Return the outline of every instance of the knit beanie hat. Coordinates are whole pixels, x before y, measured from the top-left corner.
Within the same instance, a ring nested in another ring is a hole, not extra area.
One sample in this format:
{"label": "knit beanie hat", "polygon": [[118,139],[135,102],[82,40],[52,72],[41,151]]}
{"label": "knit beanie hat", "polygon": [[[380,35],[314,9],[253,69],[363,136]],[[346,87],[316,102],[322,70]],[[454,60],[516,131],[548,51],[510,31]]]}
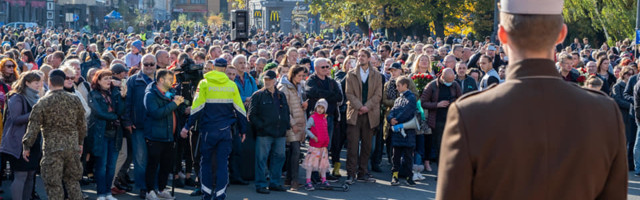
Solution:
{"label": "knit beanie hat", "polygon": [[323,98],[319,99],[316,103],[316,104],[314,108],[317,108],[319,106],[323,106],[325,110],[328,108],[328,102]]}

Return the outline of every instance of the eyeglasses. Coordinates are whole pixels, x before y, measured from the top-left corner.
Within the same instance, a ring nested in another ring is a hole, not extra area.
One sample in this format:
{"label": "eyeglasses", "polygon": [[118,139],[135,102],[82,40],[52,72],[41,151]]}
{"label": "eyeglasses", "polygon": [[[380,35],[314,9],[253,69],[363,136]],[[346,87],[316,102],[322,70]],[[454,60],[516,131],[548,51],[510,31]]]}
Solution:
{"label": "eyeglasses", "polygon": [[635,74],[631,73],[626,73],[625,75],[633,76]]}
{"label": "eyeglasses", "polygon": [[402,49],[402,51],[409,51],[411,49]]}
{"label": "eyeglasses", "polygon": [[13,67],[15,66],[12,64],[6,64],[3,66],[8,67],[14,68]]}
{"label": "eyeglasses", "polygon": [[331,67],[327,65],[326,65],[324,66],[320,66],[321,69],[326,69]]}
{"label": "eyeglasses", "polygon": [[145,66],[152,67],[156,65],[155,63],[144,63],[143,65]]}
{"label": "eyeglasses", "polygon": [[74,80],[74,77],[66,77],[65,80]]}

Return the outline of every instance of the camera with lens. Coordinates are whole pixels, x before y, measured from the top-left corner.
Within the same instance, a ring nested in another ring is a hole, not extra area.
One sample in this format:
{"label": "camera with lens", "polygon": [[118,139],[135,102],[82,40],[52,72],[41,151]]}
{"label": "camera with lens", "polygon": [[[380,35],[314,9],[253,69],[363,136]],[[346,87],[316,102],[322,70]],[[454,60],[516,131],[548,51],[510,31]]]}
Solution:
{"label": "camera with lens", "polygon": [[190,105],[193,98],[194,92],[199,82],[203,77],[202,71],[204,66],[203,64],[196,64],[192,59],[187,57],[184,60],[180,66],[181,67],[174,70],[176,72],[175,76],[177,80],[175,81],[179,84],[181,96],[185,97],[185,101],[186,105]]}

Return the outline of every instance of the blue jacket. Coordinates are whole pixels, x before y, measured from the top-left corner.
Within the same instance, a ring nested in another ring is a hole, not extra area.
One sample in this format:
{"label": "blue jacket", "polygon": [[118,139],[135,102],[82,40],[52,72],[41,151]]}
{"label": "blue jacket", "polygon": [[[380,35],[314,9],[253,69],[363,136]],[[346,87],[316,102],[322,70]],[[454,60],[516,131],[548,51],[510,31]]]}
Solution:
{"label": "blue jacket", "polygon": [[204,79],[200,81],[195,98],[192,105],[191,114],[185,126],[186,129],[190,129],[194,125],[196,121],[199,121],[199,128],[201,132],[221,130],[228,128],[236,122],[240,128],[240,133],[247,133],[247,124],[246,111],[240,96],[237,85],[227,77],[225,73],[214,71],[204,74]]}
{"label": "blue jacket", "polygon": [[8,97],[8,102],[6,106],[6,110],[4,114],[4,127],[2,138],[2,142],[0,148],[0,152],[13,156],[17,159],[21,159],[22,151],[22,141],[23,137],[26,132],[30,114],[33,105],[29,105],[26,100],[22,94],[16,93]]}
{"label": "blue jacket", "polygon": [[[105,133],[107,126],[107,124],[118,120],[125,110],[124,100],[120,94],[120,89],[114,86],[111,90],[111,107],[113,108],[113,112],[108,112],[108,106],[106,100],[100,92],[101,91],[92,90],[89,95],[89,99],[88,104],[91,109],[91,113],[88,124],[89,130],[88,132],[90,143],[95,144],[100,144],[104,143]],[[87,145],[92,146],[92,153],[97,156],[105,155],[104,145],[96,145],[84,144]],[[116,149],[120,149],[122,142],[122,126],[116,126]]]}
{"label": "blue jacket", "polygon": [[128,78],[126,83],[128,91],[127,92],[127,97],[125,100],[125,113],[123,116],[123,126],[127,126],[134,125],[138,129],[142,130],[145,126],[144,124],[146,117],[146,111],[144,105],[144,100],[145,92],[147,87],[153,80],[146,75],[141,71],[136,74]]}
{"label": "blue jacket", "polygon": [[[417,101],[415,96],[409,89],[403,93],[395,100],[393,108],[391,109],[387,118],[389,123],[394,117],[398,122],[400,124],[408,122],[416,116],[417,106]],[[400,132],[393,132],[391,142],[392,140],[392,146],[407,147],[416,147],[416,129],[405,129],[406,137],[403,137]]]}
{"label": "blue jacket", "polygon": [[245,100],[253,95],[253,93],[257,91],[258,89],[254,78],[250,76],[246,71],[243,76],[244,76],[244,85],[243,83],[239,77],[239,75],[235,78],[234,82],[235,82],[238,88],[241,98],[242,102],[245,102]]}
{"label": "blue jacket", "polygon": [[[146,113],[147,117],[145,121],[145,138],[152,141],[163,142],[174,142],[174,130],[179,131],[174,122],[174,113],[177,109],[178,105],[159,91],[156,82],[152,82],[147,88],[144,97],[144,106],[147,112]],[[175,90],[171,88],[170,92],[175,95]]]}

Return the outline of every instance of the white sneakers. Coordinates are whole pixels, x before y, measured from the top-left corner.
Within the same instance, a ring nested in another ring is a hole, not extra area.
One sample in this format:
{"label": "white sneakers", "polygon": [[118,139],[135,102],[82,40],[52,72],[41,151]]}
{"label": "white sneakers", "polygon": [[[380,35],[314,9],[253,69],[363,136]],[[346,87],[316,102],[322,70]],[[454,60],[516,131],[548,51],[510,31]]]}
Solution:
{"label": "white sneakers", "polygon": [[[172,196],[169,189],[165,189],[165,190],[161,192],[156,194],[157,193],[153,190],[146,194],[146,200],[173,200],[176,198]],[[108,199],[106,200],[110,200],[112,199]]]}
{"label": "white sneakers", "polygon": [[412,179],[415,181],[419,181],[427,179],[420,173],[415,171],[414,170]]}
{"label": "white sneakers", "polygon": [[116,198],[111,195],[109,195],[105,197],[98,197],[97,200],[117,200]]}
{"label": "white sneakers", "polygon": [[166,189],[160,193],[157,194],[157,197],[162,200],[173,200],[176,198],[172,196],[169,189]]}
{"label": "white sneakers", "polygon": [[146,196],[146,200],[160,200],[156,194],[157,193],[153,190],[152,190],[148,192]]}

